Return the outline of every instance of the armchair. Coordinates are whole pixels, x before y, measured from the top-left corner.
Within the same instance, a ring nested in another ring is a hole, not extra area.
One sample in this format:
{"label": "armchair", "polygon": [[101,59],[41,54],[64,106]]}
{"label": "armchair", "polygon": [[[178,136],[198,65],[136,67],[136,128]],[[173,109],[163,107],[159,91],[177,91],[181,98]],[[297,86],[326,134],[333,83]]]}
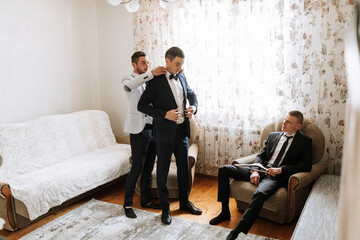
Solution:
{"label": "armchair", "polygon": [[[266,200],[260,213],[260,216],[279,223],[290,222],[299,217],[310,192],[313,184],[318,177],[325,173],[326,169],[324,164],[320,162],[324,153],[325,143],[324,135],[318,127],[307,119],[304,119],[302,127],[300,130],[312,139],[312,151],[313,163],[311,172],[300,172],[292,175],[289,180],[288,189],[281,188]],[[256,186],[247,181],[242,181],[232,180],[230,184],[230,197],[236,198],[237,206],[241,210],[245,210],[249,204],[256,189]],[[280,119],[265,126],[260,135],[260,147],[261,149],[270,132],[281,131],[281,128],[283,119]],[[257,155],[256,154],[239,159],[233,161],[237,163],[253,163]]]}
{"label": "armchair", "polygon": [[[198,133],[198,128],[194,119],[192,118],[190,121],[190,130],[191,128],[189,143],[189,148],[188,152],[189,156],[189,192],[191,192],[191,187],[192,189],[195,173],[195,165],[197,160],[198,150],[198,146],[195,140]],[[167,182],[167,185],[169,193],[169,198],[178,198],[178,190],[177,173],[177,169],[174,155],[172,155],[169,171]],[[158,198],[158,194],[157,187],[156,178],[157,158],[155,161],[154,168],[152,174],[152,180],[150,186],[150,197],[154,198]],[[140,177],[137,182],[135,192],[140,195]]]}

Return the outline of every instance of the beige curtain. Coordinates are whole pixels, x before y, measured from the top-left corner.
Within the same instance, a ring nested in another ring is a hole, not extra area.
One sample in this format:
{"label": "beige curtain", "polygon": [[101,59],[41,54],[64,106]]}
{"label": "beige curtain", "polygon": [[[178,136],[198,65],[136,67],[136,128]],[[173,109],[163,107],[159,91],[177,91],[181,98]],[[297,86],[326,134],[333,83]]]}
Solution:
{"label": "beige curtain", "polygon": [[233,159],[259,152],[259,136],[261,128],[267,123],[285,115],[288,110],[298,109],[321,128],[326,138],[326,150],[324,158],[329,173],[340,174],[344,127],[345,105],[347,94],[347,87],[343,56],[345,29],[352,10],[353,2],[345,0],[335,1],[281,0],[232,0],[180,0],[168,11],[163,10],[155,0],[143,0],[139,11],[134,16],[135,50],[146,50],[154,66],[164,64],[164,53],[170,46],[179,46],[185,51],[185,75],[198,97],[199,107],[196,119],[200,129],[198,138],[199,146],[199,153],[196,171],[207,175],[216,175],[219,166],[230,163]]}
{"label": "beige curtain", "polygon": [[360,203],[360,146],[360,95],[359,93],[360,87],[360,31],[359,26],[360,20],[355,17],[360,14],[360,1],[358,1],[358,6],[352,22],[353,24],[348,33],[348,38],[346,44],[346,64],[348,76],[349,94],[349,99],[347,107],[344,151],[342,165],[341,183],[340,187],[339,218],[339,229],[337,239],[341,240],[346,239],[360,239]]}

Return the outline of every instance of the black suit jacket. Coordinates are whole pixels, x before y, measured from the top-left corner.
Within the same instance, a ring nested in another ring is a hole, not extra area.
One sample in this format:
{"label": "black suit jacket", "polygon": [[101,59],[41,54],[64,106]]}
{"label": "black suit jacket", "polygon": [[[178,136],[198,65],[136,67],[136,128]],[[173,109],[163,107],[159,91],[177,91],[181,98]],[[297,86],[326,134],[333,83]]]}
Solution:
{"label": "black suit jacket", "polygon": [[[153,136],[155,141],[162,143],[173,143],[175,140],[177,125],[174,121],[167,120],[165,117],[167,111],[178,108],[177,104],[167,79],[165,75],[161,75],[155,77],[150,81],[148,83],[145,90],[140,99],[138,103],[138,110],[144,113],[153,117]],[[186,99],[188,99],[190,104],[197,107],[198,105],[197,98],[195,94],[188,84],[184,75],[179,73],[179,80],[182,84],[184,96],[184,109],[186,109]],[[184,126],[185,124],[185,133],[187,137],[190,137],[190,128],[189,119],[185,117]]]}
{"label": "black suit jacket", "polygon": [[[286,153],[282,162],[280,166],[282,169],[282,174],[278,175],[285,180],[289,178],[293,174],[299,172],[310,172],[312,167],[312,139],[308,137],[299,131],[295,135],[291,145]],[[266,140],[263,148],[259,154],[256,158],[255,162],[260,163],[264,166],[268,166],[267,165],[272,156],[279,141],[283,134],[283,132],[271,132]]]}

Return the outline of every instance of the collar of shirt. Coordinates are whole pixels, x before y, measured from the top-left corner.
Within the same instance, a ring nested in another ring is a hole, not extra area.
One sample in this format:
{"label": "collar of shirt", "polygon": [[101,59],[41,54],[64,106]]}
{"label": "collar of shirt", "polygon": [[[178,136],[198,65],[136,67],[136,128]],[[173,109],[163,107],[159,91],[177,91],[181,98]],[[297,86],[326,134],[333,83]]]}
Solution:
{"label": "collar of shirt", "polygon": [[[281,143],[281,147],[284,143],[288,138],[288,137],[292,136],[292,138],[289,138],[287,147],[285,151],[285,153],[286,153],[293,141],[294,137],[296,133],[296,132],[290,135],[286,135],[284,131],[283,134],[281,138],[280,139],[279,143]],[[285,155],[286,154],[282,155],[285,156]]]}
{"label": "collar of shirt", "polygon": [[282,138],[283,137],[286,137],[284,136],[290,137],[290,136],[294,137],[296,133],[296,132],[290,135],[286,135],[284,131],[283,134]]}
{"label": "collar of shirt", "polygon": [[167,71],[166,72],[166,76],[167,80],[170,80],[170,77],[171,73]]}

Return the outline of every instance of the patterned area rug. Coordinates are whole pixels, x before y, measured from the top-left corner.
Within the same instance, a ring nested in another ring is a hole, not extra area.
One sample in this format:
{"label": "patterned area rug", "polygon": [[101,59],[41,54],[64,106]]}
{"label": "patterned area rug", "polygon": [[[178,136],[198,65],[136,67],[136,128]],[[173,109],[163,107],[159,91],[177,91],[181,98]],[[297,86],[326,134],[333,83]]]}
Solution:
{"label": "patterned area rug", "polygon": [[[88,239],[107,239],[112,240],[116,239],[141,240],[197,240],[225,239],[231,229],[219,227],[174,217],[171,225],[165,225],[161,223],[160,214],[138,209],[134,209],[137,215],[137,219],[130,219],[125,216],[122,205],[113,204],[93,199],[79,207],[67,213],[53,221],[23,237],[21,240],[47,239],[79,239],[83,240]],[[250,240],[271,240],[271,238],[250,234],[248,234],[245,239]]]}

